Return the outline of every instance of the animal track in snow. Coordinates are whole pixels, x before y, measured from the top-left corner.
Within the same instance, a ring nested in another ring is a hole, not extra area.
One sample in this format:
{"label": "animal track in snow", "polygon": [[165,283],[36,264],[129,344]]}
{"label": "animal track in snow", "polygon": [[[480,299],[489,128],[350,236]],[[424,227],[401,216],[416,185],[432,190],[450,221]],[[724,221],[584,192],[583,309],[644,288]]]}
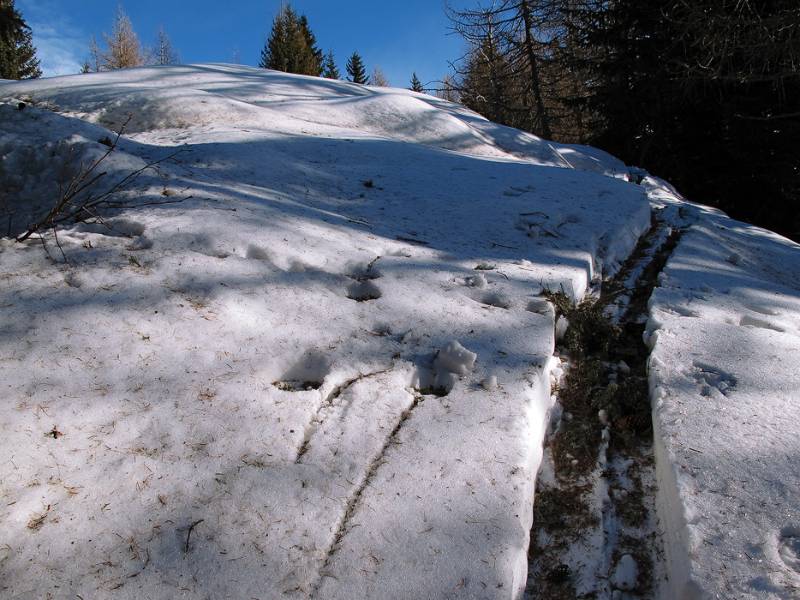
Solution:
{"label": "animal track in snow", "polygon": [[346,275],[350,278],[357,281],[365,281],[377,279],[381,277],[381,272],[377,269],[376,264],[381,257],[378,256],[368,263],[361,263],[349,264]]}
{"label": "animal track in snow", "polygon": [[82,223],[76,226],[75,231],[79,234],[97,234],[107,236],[113,238],[127,238],[131,240],[130,244],[125,248],[128,250],[145,250],[153,247],[153,242],[144,235],[146,228],[143,224],[131,220],[119,218],[106,220],[102,222]]}
{"label": "animal track in snow", "polygon": [[794,527],[786,527],[782,529],[778,542],[778,554],[782,562],[790,569],[797,573],[800,573],[800,528]]}
{"label": "animal track in snow", "polygon": [[737,382],[736,378],[732,375],[714,367],[700,362],[694,362],[693,367],[698,370],[695,373],[694,378],[701,387],[700,394],[705,397],[715,396],[715,392],[723,395],[727,397],[731,391],[735,389]]}
{"label": "animal track in snow", "polygon": [[511,186],[508,190],[503,191],[503,195],[509,197],[518,197],[524,194],[534,192],[536,191],[535,187],[531,185],[524,187]]}
{"label": "animal track in snow", "polygon": [[198,234],[189,234],[184,237],[186,246],[192,251],[212,258],[225,259],[230,256],[230,252],[217,248],[213,239],[205,233]]}
{"label": "animal track in snow", "polygon": [[377,299],[382,296],[381,292],[377,285],[369,281],[360,282],[356,281],[351,283],[347,287],[347,297],[358,302],[363,302]]}
{"label": "animal track in snow", "polygon": [[691,317],[696,318],[700,316],[698,312],[685,306],[677,305],[670,305],[665,307],[666,311],[683,317]]}
{"label": "animal track in snow", "polygon": [[526,310],[529,312],[546,315],[550,315],[555,319],[555,310],[553,304],[544,298],[534,298],[527,303]]}
{"label": "animal track in snow", "polygon": [[358,302],[363,302],[377,299],[382,296],[380,289],[373,281],[381,277],[381,273],[377,269],[375,265],[381,257],[379,256],[368,263],[361,263],[350,266],[346,274],[347,277],[353,280],[347,287],[346,292],[347,297]]}
{"label": "animal track in snow", "polygon": [[757,318],[747,315],[740,317],[739,324],[740,326],[744,326],[770,330],[783,333],[786,330],[766,320]]}
{"label": "animal track in snow", "polygon": [[247,249],[245,253],[245,258],[255,260],[267,261],[271,262],[271,259],[267,251],[260,247],[254,244],[250,244]]}
{"label": "animal track in snow", "polygon": [[273,385],[280,390],[294,392],[313,390],[319,389],[330,370],[330,364],[328,358],[320,352],[316,351],[310,351],[304,355],[302,359],[286,372],[280,380],[273,382]]}
{"label": "animal track in snow", "polygon": [[79,288],[83,286],[83,281],[81,277],[74,271],[67,272],[64,277],[64,280],[66,284],[73,288]]}
{"label": "animal track in snow", "polygon": [[511,308],[512,304],[511,300],[504,294],[497,292],[487,292],[477,297],[476,300],[482,304],[499,308],[506,309]]}
{"label": "animal track in snow", "polygon": [[745,307],[750,310],[757,313],[768,316],[778,316],[780,313],[776,310],[756,304],[746,304]]}

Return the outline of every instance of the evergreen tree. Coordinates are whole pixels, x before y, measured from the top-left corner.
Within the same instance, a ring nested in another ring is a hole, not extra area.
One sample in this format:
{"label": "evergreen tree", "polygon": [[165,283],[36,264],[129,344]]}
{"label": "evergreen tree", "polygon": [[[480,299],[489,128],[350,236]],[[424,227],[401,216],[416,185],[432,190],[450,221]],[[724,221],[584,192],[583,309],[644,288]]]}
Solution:
{"label": "evergreen tree", "polygon": [[140,66],[144,63],[139,41],[129,18],[125,13],[121,5],[119,5],[112,35],[104,35],[108,48],[107,52],[102,57],[102,68],[106,70],[122,69]]}
{"label": "evergreen tree", "polygon": [[513,73],[505,54],[501,49],[491,27],[478,47],[473,49],[468,56],[462,75],[460,100],[464,105],[496,122],[516,127],[523,127],[524,112],[517,111],[513,108],[523,103],[519,98],[525,94],[515,94],[515,81],[512,77]]}
{"label": "evergreen tree", "polygon": [[14,5],[14,0],[0,0],[0,79],[26,79],[37,78],[41,76],[40,64],[36,54],[36,50],[32,43],[31,31]]}
{"label": "evergreen tree", "polygon": [[348,80],[354,83],[365,85],[369,83],[369,79],[366,74],[366,69],[362,59],[358,53],[359,52],[354,52],[348,60],[346,66],[347,72],[349,76]]}
{"label": "evergreen tree", "polygon": [[323,53],[317,46],[315,36],[311,30],[306,16],[302,15],[299,20],[299,27],[304,39],[307,48],[305,70],[306,74],[318,76],[322,75],[323,65]]}
{"label": "evergreen tree", "polygon": [[6,39],[13,34],[16,29],[25,25],[19,13],[14,6],[13,0],[0,0],[0,39]]}
{"label": "evergreen tree", "polygon": [[[551,22],[558,2],[569,3],[577,0],[499,0],[488,4],[479,4],[476,9],[448,10],[455,30],[463,36],[470,46],[465,67],[457,72],[465,79],[462,83],[462,98],[468,99],[471,92],[474,99],[485,107],[469,106],[490,118],[511,126],[523,128],[546,137],[552,136],[550,111],[545,102],[546,92],[542,70],[552,53],[552,47],[558,42],[557,33],[562,29],[561,24]],[[478,82],[480,87],[470,90],[472,82]]]}
{"label": "evergreen tree", "polygon": [[270,35],[261,54],[260,67],[291,73],[319,76],[322,72],[323,62],[322,52],[316,47],[316,40],[309,26],[305,16],[298,16],[290,5],[286,5],[275,18]]}
{"label": "evergreen tree", "polygon": [[423,86],[416,73],[412,73],[411,84],[410,90],[416,92],[421,93],[425,92]]}
{"label": "evergreen tree", "polygon": [[335,62],[333,51],[332,50],[328,52],[325,58],[322,76],[326,78],[333,79],[340,79],[341,75]]}
{"label": "evergreen tree", "polygon": [[[634,0],[614,0],[601,3],[585,3],[577,10],[575,46],[584,51],[583,61],[569,61],[586,75],[585,99],[593,120],[589,142],[671,181],[689,198],[720,207],[734,217],[765,226],[800,240],[800,171],[797,167],[796,149],[800,143],[800,39],[800,8],[796,0],[758,0],[736,3],[702,0],[690,2],[651,3]],[[575,48],[567,48],[567,56],[576,57]]]}

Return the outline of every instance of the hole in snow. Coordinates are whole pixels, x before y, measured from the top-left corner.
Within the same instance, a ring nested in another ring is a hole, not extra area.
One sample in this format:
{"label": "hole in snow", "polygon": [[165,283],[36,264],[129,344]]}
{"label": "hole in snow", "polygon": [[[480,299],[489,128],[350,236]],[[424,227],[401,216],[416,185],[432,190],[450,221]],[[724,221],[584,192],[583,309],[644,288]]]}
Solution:
{"label": "hole in snow", "polygon": [[546,315],[555,315],[555,311],[553,305],[549,301],[544,298],[534,298],[527,303],[526,311]]}
{"label": "hole in snow", "polygon": [[300,361],[288,370],[280,380],[273,382],[274,386],[279,389],[285,391],[295,392],[319,389],[330,370],[330,363],[327,356],[317,351],[310,351],[303,356]]}
{"label": "hole in snow", "polygon": [[380,258],[379,256],[369,263],[360,263],[348,265],[346,276],[359,282],[377,279],[381,277],[381,274],[375,265]]}
{"label": "hole in snow", "polygon": [[778,332],[784,332],[785,330],[779,326],[766,320],[757,318],[747,315],[741,317],[739,324],[741,326],[756,327],[754,328],[766,329]]}
{"label": "hole in snow", "polygon": [[413,377],[412,388],[422,395],[431,395],[439,397],[444,397],[448,395],[455,385],[456,378],[451,373],[437,374],[431,367],[418,367]]}
{"label": "hole in snow", "polygon": [[114,237],[130,237],[141,236],[145,230],[145,226],[139,223],[125,219],[115,219],[111,220],[106,220],[102,222],[85,222],[76,226],[76,230],[80,232],[93,233],[101,234]]}
{"label": "hole in snow", "polygon": [[270,257],[267,251],[260,247],[251,243],[246,250],[245,258],[254,260],[269,261]]}
{"label": "hole in snow", "polygon": [[316,390],[320,388],[323,383],[320,381],[312,381],[290,380],[282,380],[272,383],[275,387],[283,391],[296,392],[303,391]]}
{"label": "hole in snow", "polygon": [[737,382],[736,378],[731,374],[704,363],[695,362],[694,366],[697,370],[695,374],[695,379],[701,388],[700,392],[703,397],[712,397],[720,393],[726,397],[735,389]]}
{"label": "hole in snow", "polygon": [[779,556],[786,566],[796,572],[800,573],[800,528],[794,527],[786,527],[781,532],[778,549]]}
{"label": "hole in snow", "polygon": [[490,292],[484,294],[479,297],[478,301],[483,304],[505,309],[509,309],[512,305],[512,304],[509,298],[503,294],[496,292]]}
{"label": "hole in snow", "polygon": [[378,299],[382,295],[379,288],[373,282],[366,280],[368,281],[356,281],[348,285],[347,290],[347,297],[358,302],[363,302]]}

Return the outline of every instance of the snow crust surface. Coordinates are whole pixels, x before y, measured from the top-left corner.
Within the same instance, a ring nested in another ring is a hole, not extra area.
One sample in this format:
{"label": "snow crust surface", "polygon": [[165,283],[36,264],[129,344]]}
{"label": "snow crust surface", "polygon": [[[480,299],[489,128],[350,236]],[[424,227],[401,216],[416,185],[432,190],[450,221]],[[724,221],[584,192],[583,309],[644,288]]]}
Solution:
{"label": "snow crust surface", "polygon": [[[549,406],[555,313],[538,295],[545,287],[581,298],[599,277],[615,272],[648,225],[650,210],[642,189],[618,178],[625,165],[597,151],[558,145],[490,123],[461,107],[419,94],[223,65],[149,68],[0,85],[0,177],[11,182],[4,200],[9,229],[0,243],[0,378],[4,410],[0,411],[0,596],[16,598],[372,597],[518,598],[524,587],[534,485]],[[19,245],[12,240],[58,191],[58,181],[107,150],[100,139],[127,122],[118,150],[104,163],[106,185],[150,162],[181,152],[143,175],[119,200],[130,207],[58,231],[67,265],[50,237],[50,259],[38,240]]]}
{"label": "snow crust surface", "polygon": [[800,597],[797,532],[800,521],[800,437],[797,432],[800,421],[798,350],[800,346],[800,247],[782,237],[731,219],[718,212],[685,204],[668,185],[651,178],[646,182],[653,202],[675,212],[675,222],[687,228],[662,274],[651,300],[647,335],[653,349],[650,360],[651,397],[653,402],[660,515],[664,532],[670,579],[662,588],[662,598],[733,598],[786,599]]}
{"label": "snow crust surface", "polygon": [[[534,487],[551,403],[551,378],[560,376],[553,340],[566,329],[540,292],[561,290],[578,301],[619,268],[650,224],[651,207],[663,207],[684,232],[651,300],[648,328],[659,506],[669,577],[660,588],[662,598],[797,598],[800,581],[798,353],[800,328],[800,262],[797,244],[684,201],[667,183],[648,176],[641,187],[623,181],[626,165],[595,148],[555,144],[493,123],[457,105],[425,95],[227,65],[145,68],[0,85],[0,387],[0,596],[12,598],[249,598],[519,598],[524,588]],[[122,206],[98,219],[61,228],[57,240],[12,241],[56,199],[62,184],[103,153],[123,123],[126,132],[104,166],[100,190],[154,161],[166,159],[116,198]],[[641,573],[633,557],[614,563],[618,589],[634,588]]]}

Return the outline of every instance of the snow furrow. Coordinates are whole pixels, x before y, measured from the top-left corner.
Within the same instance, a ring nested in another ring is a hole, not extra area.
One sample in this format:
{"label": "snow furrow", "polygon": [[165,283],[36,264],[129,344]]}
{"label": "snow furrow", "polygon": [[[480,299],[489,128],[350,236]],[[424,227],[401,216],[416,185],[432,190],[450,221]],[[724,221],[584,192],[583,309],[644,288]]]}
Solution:
{"label": "snow furrow", "polygon": [[348,498],[345,509],[338,522],[331,542],[327,550],[323,564],[318,573],[317,578],[311,586],[312,591],[310,595],[313,599],[317,595],[323,578],[335,576],[327,570],[347,531],[350,521],[359,504],[362,494],[373,478],[383,462],[386,451],[394,443],[399,432],[414,410],[426,398],[421,394],[415,392],[413,401],[409,407],[404,410],[391,433],[387,437],[385,442],[377,454],[373,459]]}
{"label": "snow furrow", "polygon": [[309,422],[304,429],[304,434],[302,442],[298,448],[295,460],[295,463],[300,463],[308,450],[312,438],[324,419],[324,414],[343,393],[353,385],[365,379],[373,377],[389,372],[393,367],[388,368],[364,374],[351,378],[341,384],[335,386],[324,398],[319,404],[316,411]]}
{"label": "snow furrow", "polygon": [[[548,443],[545,462],[537,487],[531,556],[532,560],[527,595],[532,598],[549,598],[555,595],[591,595],[604,599],[623,592],[631,598],[651,598],[660,570],[657,561],[659,543],[653,490],[652,439],[646,381],[647,350],[642,341],[644,315],[648,299],[679,237],[656,211],[652,225],[612,280],[605,283],[597,304],[575,308],[569,316],[572,321],[565,337],[566,375],[557,393],[563,413]],[[599,318],[613,323],[604,335]],[[566,516],[555,516],[561,505]]]}

